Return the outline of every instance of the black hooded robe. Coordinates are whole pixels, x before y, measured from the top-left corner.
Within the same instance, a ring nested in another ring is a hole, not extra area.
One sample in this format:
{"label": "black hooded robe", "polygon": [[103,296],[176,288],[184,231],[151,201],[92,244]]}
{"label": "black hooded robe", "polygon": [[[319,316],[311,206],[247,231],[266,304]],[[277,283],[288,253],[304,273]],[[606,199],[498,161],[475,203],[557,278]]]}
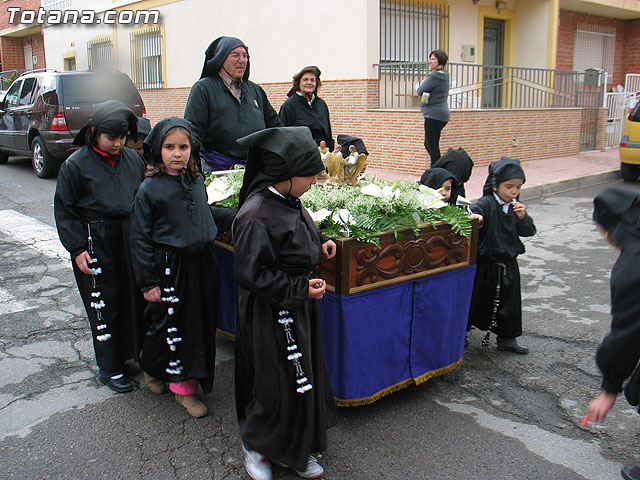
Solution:
{"label": "black hooded robe", "polygon": [[[218,231],[208,204],[202,175],[195,181],[175,176],[161,174],[145,179],[136,196],[132,216],[131,235],[133,259],[137,284],[144,292],[155,286],[160,287],[162,297],[177,297],[177,302],[148,302],[145,311],[145,322],[148,328],[144,340],[140,363],[143,370],[155,378],[170,382],[198,379],[205,393],[212,391],[215,362],[215,339],[218,313],[219,275],[212,248]],[[177,345],[176,353],[172,352],[166,340],[168,327],[177,327],[177,335],[183,339]],[[168,373],[169,361],[180,359],[183,369],[181,373]],[[168,308],[173,308],[173,314],[168,314]]]}
{"label": "black hooded robe", "polygon": [[[143,178],[146,166],[141,156],[136,152],[125,147],[120,151],[120,157],[114,169],[106,158],[85,145],[75,152],[63,163],[58,177],[54,201],[54,212],[58,233],[63,246],[70,252],[75,279],[91,325],[94,349],[98,366],[103,370],[119,371],[124,361],[131,358],[138,360],[141,342],[144,331],[142,317],[143,299],[136,288],[131,265],[129,235],[130,213],[135,192]],[[75,257],[84,251],[89,251],[88,240],[88,224],[90,228],[95,256],[99,263],[90,267],[101,267],[102,273],[96,276],[99,290],[106,305],[101,312],[112,338],[101,343],[96,338],[99,334],[96,310],[90,305],[95,299],[90,296],[93,290],[92,277],[81,272],[74,261]]]}
{"label": "black hooded robe", "polygon": [[[335,403],[322,349],[321,321],[318,301],[308,298],[309,284],[312,271],[320,262],[322,244],[328,240],[317,228],[298,199],[281,197],[266,187],[296,176],[312,176],[324,169],[320,155],[308,129],[304,127],[281,127],[262,131],[240,140],[249,147],[249,158],[240,197],[241,206],[232,226],[234,242],[234,266],[238,282],[236,340],[236,408],[241,438],[247,447],[276,462],[304,471],[310,453],[326,450],[327,438],[326,429],[336,423]],[[298,370],[291,355],[301,353]]]}
{"label": "black hooded robe", "polygon": [[470,178],[474,164],[472,160],[463,148],[454,149],[450,147],[447,152],[442,157],[432,164],[432,168],[442,168],[447,170],[453,174],[455,179],[452,185],[451,195],[451,199],[450,203],[455,205],[458,196],[466,197],[464,185]]}
{"label": "black hooded robe", "polygon": [[[269,458],[299,470],[305,470],[308,454],[326,450],[326,429],[335,423],[335,409],[332,391],[323,358],[321,323],[318,301],[307,298],[311,270],[320,262],[322,238],[304,208],[294,206],[267,190],[251,196],[243,205],[236,217],[233,228],[234,247],[236,252],[235,268],[238,284],[236,339],[236,405],[241,437],[247,446]],[[300,352],[302,367],[313,388],[303,394],[297,393],[295,375],[291,361],[287,359],[287,341],[284,329],[277,321],[278,311],[287,308],[294,318],[293,335]]]}
{"label": "black hooded robe", "polygon": [[[479,232],[477,263],[477,268],[470,309],[470,324],[482,330],[489,329],[498,276],[501,276],[500,304],[497,313],[497,328],[491,331],[502,338],[515,338],[522,334],[521,292],[520,275],[516,256],[524,252],[524,247],[519,239],[520,236],[535,236],[536,228],[528,213],[521,221],[512,209],[506,214],[492,195],[482,197],[477,203],[471,207],[472,211],[483,216],[483,225]],[[498,264],[504,264],[503,268]]]}
{"label": "black hooded robe", "polygon": [[[638,302],[638,292],[640,288],[640,194],[624,189],[612,188],[600,193],[594,201],[594,220],[605,228],[611,239],[620,249],[620,254],[612,269],[610,282],[611,296],[611,330],[603,340],[596,353],[596,362],[603,375],[602,390],[615,394],[620,392],[625,379],[630,376],[640,357],[640,302]],[[638,385],[633,386],[637,396]]]}
{"label": "black hooded robe", "polygon": [[305,126],[309,128],[313,138],[318,146],[321,141],[325,141],[330,152],[334,150],[334,142],[332,134],[328,108],[325,101],[316,95],[311,105],[304,96],[293,93],[282,105],[279,114],[280,121],[285,126]]}

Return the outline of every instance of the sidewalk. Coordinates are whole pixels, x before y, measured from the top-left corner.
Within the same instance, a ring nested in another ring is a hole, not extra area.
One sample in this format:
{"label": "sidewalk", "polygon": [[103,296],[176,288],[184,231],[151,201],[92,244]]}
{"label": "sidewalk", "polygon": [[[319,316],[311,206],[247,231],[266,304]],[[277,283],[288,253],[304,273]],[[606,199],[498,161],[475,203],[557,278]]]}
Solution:
{"label": "sidewalk", "polygon": [[[620,161],[617,147],[602,151],[582,153],[572,156],[526,161],[522,163],[527,179],[522,189],[521,200],[528,200],[560,192],[573,190],[585,186],[606,182],[619,177]],[[488,173],[488,166],[473,167],[471,178],[465,185],[467,197],[471,200],[477,200],[482,194],[482,189]],[[367,168],[367,175],[374,175],[380,178],[392,181],[409,178],[417,181],[419,177],[397,172],[373,168]]]}

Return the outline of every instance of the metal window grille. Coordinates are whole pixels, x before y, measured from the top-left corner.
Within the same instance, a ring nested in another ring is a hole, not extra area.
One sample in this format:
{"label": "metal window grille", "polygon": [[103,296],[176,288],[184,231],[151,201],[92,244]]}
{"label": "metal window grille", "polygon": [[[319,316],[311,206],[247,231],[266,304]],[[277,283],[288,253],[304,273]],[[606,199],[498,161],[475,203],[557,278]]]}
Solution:
{"label": "metal window grille", "polygon": [[102,37],[92,40],[87,43],[87,50],[89,70],[94,70],[109,69],[113,68],[113,46],[110,37]]}
{"label": "metal window grille", "polygon": [[132,79],[136,87],[143,89],[159,89],[163,88],[162,68],[162,33],[159,27],[148,28],[150,29],[139,30],[131,33],[131,59]]}
{"label": "metal window grille", "polygon": [[402,1],[380,1],[380,62],[420,62],[426,59],[431,51],[438,49],[448,51],[449,11],[448,5],[434,3],[417,0],[406,0]]}
{"label": "metal window grille", "polygon": [[583,71],[589,68],[597,68],[601,69],[609,74],[613,74],[613,67],[615,52],[615,30],[614,28],[585,24],[578,24],[575,34],[573,68],[576,71]]}

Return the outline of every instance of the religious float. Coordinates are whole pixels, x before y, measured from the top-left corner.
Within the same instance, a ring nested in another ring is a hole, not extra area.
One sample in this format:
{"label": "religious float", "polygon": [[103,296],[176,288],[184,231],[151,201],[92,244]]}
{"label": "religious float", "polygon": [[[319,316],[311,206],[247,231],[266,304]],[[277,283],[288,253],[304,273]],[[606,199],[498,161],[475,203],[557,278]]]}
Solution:
{"label": "religious float", "polygon": [[[468,313],[475,273],[476,249],[478,225],[463,209],[443,203],[438,192],[409,181],[393,183],[361,175],[363,163],[348,163],[329,158],[327,176],[321,185],[315,185],[300,199],[320,229],[335,241],[338,254],[331,260],[323,260],[317,274],[327,282],[327,291],[321,302],[324,355],[337,404],[341,406],[364,405],[411,384],[418,384],[454,369],[462,363]],[[235,296],[237,285],[233,271],[233,244],[229,235],[216,241],[215,253],[221,272],[221,316],[218,329],[229,335],[235,334]],[[237,206],[237,194],[242,182],[242,170],[207,178],[209,199],[220,205]]]}

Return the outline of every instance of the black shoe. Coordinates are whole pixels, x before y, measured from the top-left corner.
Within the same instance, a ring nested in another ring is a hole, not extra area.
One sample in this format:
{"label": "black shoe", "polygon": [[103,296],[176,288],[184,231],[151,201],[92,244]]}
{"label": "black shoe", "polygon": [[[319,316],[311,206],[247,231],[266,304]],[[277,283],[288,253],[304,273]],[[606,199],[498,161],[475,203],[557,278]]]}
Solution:
{"label": "black shoe", "polygon": [[528,354],[529,352],[529,348],[523,346],[516,343],[516,344],[509,346],[502,346],[498,345],[497,349],[507,351],[514,353],[521,354]]}
{"label": "black shoe", "polygon": [[122,375],[118,378],[108,377],[103,377],[99,376],[99,380],[110,389],[115,392],[120,393],[125,393],[129,392],[133,390],[133,386],[130,380],[126,376]]}
{"label": "black shoe", "polygon": [[621,474],[624,479],[629,480],[640,480],[640,467],[630,466],[624,466],[621,471]]}

